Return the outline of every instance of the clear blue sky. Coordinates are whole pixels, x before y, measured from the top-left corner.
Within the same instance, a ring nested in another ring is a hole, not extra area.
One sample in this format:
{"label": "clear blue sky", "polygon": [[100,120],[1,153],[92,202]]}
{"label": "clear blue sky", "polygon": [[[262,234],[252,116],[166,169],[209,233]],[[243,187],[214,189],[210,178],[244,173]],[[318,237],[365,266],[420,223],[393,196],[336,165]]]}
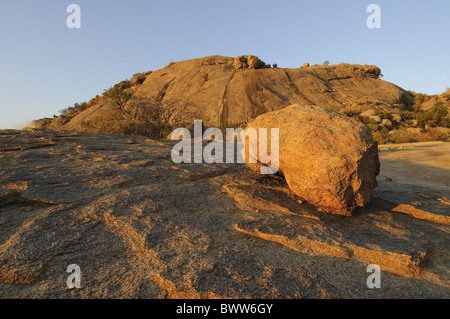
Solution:
{"label": "clear blue sky", "polygon": [[[87,101],[107,88],[135,73],[162,68],[170,62],[212,55],[236,56],[246,54],[256,55],[268,63],[276,63],[281,67],[298,67],[305,62],[321,64],[327,59],[333,64],[341,62],[378,65],[381,69],[385,80],[409,90],[431,94],[442,93],[450,84],[450,0],[421,1],[389,0],[290,0],[268,1],[264,0],[228,1],[202,0],[166,0],[162,1],[140,0],[13,0],[0,0],[0,128],[14,128],[27,121],[43,117],[50,117],[61,109],[78,102]],[[381,29],[370,29],[366,27],[367,7],[371,2],[381,6]],[[66,8],[71,2],[81,6],[81,29],[68,29]]]}

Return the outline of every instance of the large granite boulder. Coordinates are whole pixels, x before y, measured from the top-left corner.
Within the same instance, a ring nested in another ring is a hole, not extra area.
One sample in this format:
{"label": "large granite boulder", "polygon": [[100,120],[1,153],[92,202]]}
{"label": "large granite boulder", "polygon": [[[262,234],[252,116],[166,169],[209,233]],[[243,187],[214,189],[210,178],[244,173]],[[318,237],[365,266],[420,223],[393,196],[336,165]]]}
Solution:
{"label": "large granite boulder", "polygon": [[[316,106],[295,104],[281,110],[267,113],[260,116],[250,123],[247,128],[267,128],[269,133],[271,128],[279,128],[279,172],[283,174],[289,186],[297,195],[323,210],[342,215],[350,215],[357,207],[366,205],[371,199],[372,190],[377,187],[376,177],[379,173],[380,166],[378,156],[378,147],[372,136],[370,129],[364,125],[343,115]],[[259,171],[265,165],[258,154],[257,163],[250,163],[248,151],[248,145],[246,145],[246,162],[254,170]],[[272,148],[269,137],[267,150]]]}

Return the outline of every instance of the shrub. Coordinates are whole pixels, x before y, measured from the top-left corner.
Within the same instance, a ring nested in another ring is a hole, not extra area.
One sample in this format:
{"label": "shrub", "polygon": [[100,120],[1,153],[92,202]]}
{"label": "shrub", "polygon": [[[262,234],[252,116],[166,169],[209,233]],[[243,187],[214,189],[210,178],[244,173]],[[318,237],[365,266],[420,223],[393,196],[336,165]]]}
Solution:
{"label": "shrub", "polygon": [[59,112],[61,116],[71,116],[75,111],[76,110],[72,107],[68,107],[66,108],[59,111]]}
{"label": "shrub", "polygon": [[132,93],[126,91],[122,88],[116,87],[118,86],[114,86],[109,89],[105,90],[104,89],[103,97],[105,98],[114,106],[119,110],[123,118],[129,123],[131,120],[131,114],[129,114],[129,112],[125,107],[125,106],[132,96]]}
{"label": "shrub", "polygon": [[378,143],[379,144],[384,144],[388,142],[389,142],[389,132],[386,130],[380,130],[372,133],[373,137]]}
{"label": "shrub", "polygon": [[391,137],[389,139],[389,140],[394,143],[407,143],[418,142],[419,140],[419,133],[409,132],[405,130],[400,130],[389,136]]}
{"label": "shrub", "polygon": [[32,122],[32,127],[38,129],[48,129],[52,122],[52,119],[48,118],[42,118],[44,119],[34,120]]}
{"label": "shrub", "polygon": [[372,120],[370,120],[370,121],[367,125],[371,130],[372,132],[376,132],[380,130],[382,128]]}
{"label": "shrub", "polygon": [[66,117],[73,117],[79,113],[89,108],[89,104],[87,102],[83,102],[81,103],[75,103],[73,106],[69,107],[66,108],[59,111],[60,115]]}
{"label": "shrub", "polygon": [[417,111],[420,110],[421,104],[422,104],[430,98],[425,94],[420,93],[410,92],[414,99],[413,105],[413,109]]}
{"label": "shrub", "polygon": [[442,132],[438,134],[437,139],[440,141],[446,142],[450,142],[450,135],[448,133]]}
{"label": "shrub", "polygon": [[147,76],[148,75],[152,73],[152,71],[148,71],[150,72],[146,72],[138,73],[134,74],[133,77],[134,78],[136,79],[136,83],[138,84],[142,84],[145,80]]}
{"label": "shrub", "polygon": [[401,111],[400,114],[405,121],[413,120],[415,115],[415,112],[411,111]]}
{"label": "shrub", "polygon": [[[103,117],[81,123],[83,131],[107,133],[116,134],[145,136],[153,138],[164,138],[173,130],[170,121],[175,110],[175,103],[165,102],[157,101],[143,97],[136,97],[132,96],[127,99],[128,96],[123,95],[124,92],[113,88],[109,90],[106,96],[114,107],[111,112]],[[125,109],[125,100],[127,104]],[[120,102],[120,109],[118,106]]]}
{"label": "shrub", "polygon": [[87,109],[88,107],[89,109],[89,104],[87,102],[84,102],[80,103],[75,103],[74,106],[75,110],[77,114]]}
{"label": "shrub", "polygon": [[426,112],[420,114],[418,119],[420,127],[425,128],[425,126],[436,127],[450,127],[450,122],[448,118],[448,110],[446,106],[441,102],[437,102],[434,107],[430,110]]}

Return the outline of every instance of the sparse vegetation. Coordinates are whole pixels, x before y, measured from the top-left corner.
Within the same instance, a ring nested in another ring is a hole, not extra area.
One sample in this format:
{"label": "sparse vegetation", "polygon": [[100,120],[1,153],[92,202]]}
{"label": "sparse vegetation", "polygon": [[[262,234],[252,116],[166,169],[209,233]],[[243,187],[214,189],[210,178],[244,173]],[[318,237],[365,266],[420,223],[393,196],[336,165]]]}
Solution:
{"label": "sparse vegetation", "polygon": [[450,121],[448,117],[448,110],[446,106],[441,102],[437,102],[433,108],[429,111],[420,113],[418,117],[419,126],[423,128],[428,127],[450,127]]}
{"label": "sparse vegetation", "polygon": [[80,103],[76,103],[72,106],[61,110],[59,112],[61,116],[69,117],[73,117],[83,111],[90,107],[89,106],[88,102],[84,102]]}
{"label": "sparse vegetation", "polygon": [[41,118],[43,119],[33,120],[32,123],[32,127],[38,129],[47,129],[50,125],[51,124],[53,119],[49,118]]}
{"label": "sparse vegetation", "polygon": [[133,74],[133,79],[135,79],[136,83],[139,85],[143,83],[148,75],[152,73],[152,71],[147,71],[149,72],[144,72]]}
{"label": "sparse vegetation", "polygon": [[411,132],[404,130],[398,130],[393,132],[395,133],[391,134],[390,133],[389,141],[393,143],[405,143],[418,142],[419,140],[418,133]]}
{"label": "sparse vegetation", "polygon": [[[441,129],[434,130],[434,128],[450,128],[450,115],[445,93],[439,97],[409,92],[414,98],[413,103],[392,105],[390,110],[374,107],[376,110],[375,116],[361,116],[361,109],[353,110],[341,110],[342,113],[360,122],[365,124],[372,130],[373,136],[379,144],[392,143],[403,143],[419,141],[435,141],[437,140],[448,141],[448,132]],[[428,111],[423,109],[423,103],[432,103],[434,99],[438,101]],[[383,122],[376,122],[374,118],[379,118]]]}
{"label": "sparse vegetation", "polygon": [[105,91],[103,95],[114,108],[106,117],[100,118],[93,120],[86,120],[81,123],[84,131],[110,133],[117,134],[146,136],[154,138],[165,138],[172,131],[171,119],[175,109],[173,103],[153,100],[142,96],[135,96],[130,92],[118,87],[113,87]]}
{"label": "sparse vegetation", "polygon": [[132,93],[127,91],[124,88],[120,87],[114,86],[104,91],[103,96],[105,98],[114,106],[118,109],[120,113],[127,123],[131,123],[131,115],[127,109],[126,110],[125,106],[132,96]]}
{"label": "sparse vegetation", "polygon": [[409,92],[411,96],[415,97],[414,98],[414,100],[413,109],[416,111],[420,111],[420,108],[423,103],[429,98],[426,94],[411,92]]}
{"label": "sparse vegetation", "polygon": [[157,138],[165,138],[172,130],[171,119],[175,110],[174,103],[157,101],[142,97],[132,99],[132,107],[135,111],[135,116],[132,125],[132,134],[141,135]]}
{"label": "sparse vegetation", "polygon": [[373,134],[373,138],[379,143],[377,144],[387,144],[385,143],[389,142],[389,132],[387,129],[383,129],[381,130],[375,131],[371,134]]}
{"label": "sparse vegetation", "polygon": [[446,142],[450,142],[450,138],[449,140],[450,134],[448,133],[442,132],[437,134],[437,139],[440,141]]}

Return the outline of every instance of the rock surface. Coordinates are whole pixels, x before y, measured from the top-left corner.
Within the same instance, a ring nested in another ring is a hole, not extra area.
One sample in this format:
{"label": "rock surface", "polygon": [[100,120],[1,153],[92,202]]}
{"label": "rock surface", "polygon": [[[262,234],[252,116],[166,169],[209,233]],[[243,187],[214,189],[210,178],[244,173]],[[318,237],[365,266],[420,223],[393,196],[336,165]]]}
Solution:
{"label": "rock surface", "polygon": [[[145,98],[162,105],[163,108],[174,108],[172,121],[185,126],[200,118],[207,127],[233,127],[244,124],[260,115],[274,110],[278,110],[295,103],[319,105],[335,111],[343,111],[347,110],[362,111],[372,108],[386,108],[391,109],[393,105],[405,106],[413,102],[409,93],[393,84],[379,80],[379,69],[374,66],[343,64],[327,66],[312,66],[305,68],[266,68],[263,62],[256,56],[240,56],[236,58],[217,56],[201,58],[173,63],[148,75],[143,83],[133,89],[136,99]],[[59,128],[82,131],[91,126],[102,126],[114,108],[103,99],[94,105],[76,116]],[[130,104],[129,108],[135,107]]]}
{"label": "rock surface", "polygon": [[[448,298],[450,292],[449,281],[449,167],[431,165],[425,156],[448,157],[450,144],[441,143],[414,150],[416,146],[385,148],[380,152],[382,168],[378,187],[370,204],[362,208],[352,218],[326,214],[301,201],[281,178],[269,178],[255,174],[243,164],[173,164],[169,155],[175,142],[152,140],[138,137],[130,144],[127,137],[112,135],[95,135],[65,131],[0,131],[0,298],[211,298],[215,297],[250,298]],[[81,266],[81,289],[68,290],[66,269],[71,263]],[[367,289],[368,264],[377,264],[382,268],[381,289]],[[409,154],[417,151],[424,156],[416,165]]]}
{"label": "rock surface", "polygon": [[[279,159],[279,171],[285,178],[289,186],[293,192],[310,203],[320,208],[337,214],[350,215],[358,207],[366,205],[370,202],[373,190],[377,185],[376,177],[379,173],[378,148],[368,127],[343,115],[331,111],[325,110],[319,106],[295,104],[278,111],[270,112],[260,116],[250,123],[247,128],[268,129],[279,128]],[[246,163],[257,172],[266,164],[261,163],[259,156],[256,164],[249,163],[248,149],[247,145]],[[270,137],[267,149],[271,149]]]}
{"label": "rock surface", "polygon": [[234,61],[234,66],[235,70],[256,69],[261,69],[265,67],[265,63],[255,56],[250,55],[248,56],[240,56],[235,58]]}

